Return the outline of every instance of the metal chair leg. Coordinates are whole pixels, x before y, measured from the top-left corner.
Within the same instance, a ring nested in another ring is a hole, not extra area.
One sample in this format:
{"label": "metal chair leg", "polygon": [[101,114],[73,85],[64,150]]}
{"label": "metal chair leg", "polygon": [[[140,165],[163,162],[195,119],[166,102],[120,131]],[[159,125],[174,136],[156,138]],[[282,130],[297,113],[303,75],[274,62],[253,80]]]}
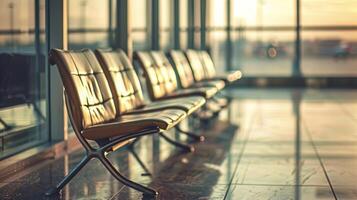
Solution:
{"label": "metal chair leg", "polygon": [[158,195],[158,192],[153,189],[150,188],[134,182],[128,179],[121,174],[103,154],[102,156],[98,157],[98,158],[111,174],[119,181],[124,184],[141,192],[145,195],[154,196]]}
{"label": "metal chair leg", "polygon": [[91,157],[87,156],[86,155],[74,169],[72,169],[72,170],[61,182],[57,184],[57,186],[51,189],[45,193],[46,196],[50,196],[60,192],[60,191],[75,175],[87,164],[90,159],[91,161]]}
{"label": "metal chair leg", "polygon": [[152,175],[150,171],[146,166],[134,149],[134,145],[137,143],[140,138],[136,138],[128,147],[129,152],[132,154],[142,168],[145,172],[145,173],[140,174],[143,176],[150,176]]}
{"label": "metal chair leg", "polygon": [[184,150],[185,151],[190,152],[194,152],[195,150],[193,146],[191,145],[184,144],[173,140],[164,134],[165,133],[160,132],[159,135],[165,139],[165,140],[171,144]]}
{"label": "metal chair leg", "polygon": [[184,134],[197,141],[203,142],[205,139],[206,138],[202,135],[197,135],[192,132],[182,130],[179,126],[176,126],[175,129],[179,132]]}

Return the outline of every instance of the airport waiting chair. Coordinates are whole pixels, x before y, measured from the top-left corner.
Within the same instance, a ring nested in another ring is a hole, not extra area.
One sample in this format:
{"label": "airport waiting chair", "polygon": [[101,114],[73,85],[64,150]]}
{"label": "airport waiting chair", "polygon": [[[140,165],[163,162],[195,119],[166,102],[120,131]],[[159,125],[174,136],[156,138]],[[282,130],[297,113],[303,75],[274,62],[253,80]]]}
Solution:
{"label": "airport waiting chair", "polygon": [[[119,172],[107,158],[107,154],[114,150],[118,146],[122,146],[139,137],[146,135],[157,134],[162,135],[164,131],[170,129],[175,126],[186,117],[185,111],[178,109],[164,109],[156,111],[148,111],[141,113],[126,114],[121,113],[119,107],[125,106],[126,102],[121,102],[116,98],[114,98],[111,91],[104,72],[94,53],[90,50],[72,51],[67,51],[56,49],[52,49],[49,54],[50,63],[57,65],[65,90],[66,103],[69,115],[74,131],[80,142],[86,151],[86,155],[80,163],[55,187],[45,194],[50,195],[57,194],[92,158],[97,158],[114,177],[123,184],[140,191],[145,195],[150,196],[154,196],[158,193],[153,189],[149,188],[128,179]],[[88,141],[95,141],[96,145]]]}
{"label": "airport waiting chair", "polygon": [[175,72],[169,62],[164,65],[158,65],[152,57],[150,52],[139,51],[134,53],[134,59],[138,60],[139,65],[143,70],[146,82],[148,87],[149,95],[152,101],[155,101],[165,99],[170,99],[180,97],[197,96],[201,96],[207,99],[211,98],[218,92],[217,88],[213,86],[209,86],[197,88],[188,88],[180,89],[178,85]]}
{"label": "airport waiting chair", "polygon": [[215,65],[211,57],[208,53],[207,51],[202,50],[200,51],[196,51],[197,54],[200,60],[205,73],[205,79],[210,80],[221,80],[225,81],[226,85],[230,84],[240,79],[241,79],[242,75],[241,71],[237,70],[228,72],[223,74],[217,74]]}
{"label": "airport waiting chair", "polygon": [[[188,116],[189,115],[196,111],[205,104],[206,100],[200,96],[195,96],[179,97],[172,99],[168,99],[153,101],[149,103],[145,102],[142,88],[139,79],[131,62],[123,50],[97,49],[95,53],[103,69],[114,97],[119,100],[116,102],[121,102],[119,106],[120,112],[128,114],[146,111],[151,111],[160,110],[168,108],[179,109],[184,110]],[[196,140],[203,141],[204,137],[192,133],[187,131],[183,131],[178,125],[174,127],[180,132],[183,133]]]}
{"label": "airport waiting chair", "polygon": [[[204,72],[202,66],[203,65],[199,65],[200,70],[196,70],[196,73],[194,73],[194,69],[191,68],[191,64],[183,51],[177,50],[170,50],[168,55],[171,60],[176,71],[181,84],[182,88],[197,88],[210,86],[211,87],[222,88],[217,91],[222,91],[225,86],[225,82],[221,80],[204,80]],[[211,98],[210,105],[213,109],[219,111],[223,108],[228,107],[229,101],[226,97],[220,98],[216,96]],[[196,58],[192,58],[192,62],[200,64],[199,57]],[[218,106],[214,105],[217,104]]]}
{"label": "airport waiting chair", "polygon": [[[222,90],[225,86],[225,85],[224,81],[208,81],[204,80],[204,74],[203,69],[194,73],[194,71],[191,67],[190,63],[186,56],[184,52],[179,50],[173,50],[169,51],[168,56],[172,62],[175,69],[177,73],[180,84],[182,88],[188,88],[211,87],[216,87],[218,91]],[[200,62],[199,60],[196,61]]]}
{"label": "airport waiting chair", "polygon": [[[149,92],[155,89],[151,86],[155,84],[166,89],[166,94],[156,94],[158,93],[151,92],[151,95],[154,101],[163,98],[170,98],[175,97],[178,95],[192,95],[190,94],[200,95],[206,98],[207,102],[204,107],[202,111],[198,113],[198,116],[201,120],[206,121],[212,118],[212,116],[218,116],[219,112],[220,112],[222,107],[215,101],[216,95],[220,90],[213,85],[200,85],[196,87],[184,88],[179,87],[175,71],[173,67],[164,53],[159,51],[152,51],[148,52],[136,52],[136,56],[139,61],[140,65],[144,72],[145,77],[149,87]],[[214,90],[214,93],[209,92]],[[162,89],[158,90],[162,92]],[[219,81],[223,83],[223,81]]]}
{"label": "airport waiting chair", "polygon": [[217,80],[207,79],[206,74],[204,67],[201,62],[200,58],[195,50],[186,50],[185,53],[187,59],[192,70],[193,76],[196,82],[200,82],[202,83],[214,85],[220,89],[223,89],[225,86],[225,82],[221,80]]}

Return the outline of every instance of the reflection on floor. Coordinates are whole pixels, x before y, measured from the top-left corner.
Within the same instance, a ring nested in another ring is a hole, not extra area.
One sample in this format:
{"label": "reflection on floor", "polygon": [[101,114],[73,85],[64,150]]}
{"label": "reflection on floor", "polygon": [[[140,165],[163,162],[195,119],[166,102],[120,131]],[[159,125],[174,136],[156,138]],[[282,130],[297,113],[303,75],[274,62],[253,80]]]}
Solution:
{"label": "reflection on floor", "polygon": [[[233,90],[230,94],[235,97],[229,111],[221,114],[220,120],[215,122],[209,130],[200,130],[207,136],[207,142],[195,144],[196,153],[182,154],[162,140],[155,137],[143,137],[135,148],[137,154],[145,164],[152,177],[143,168],[133,154],[126,151],[117,151],[109,157],[116,162],[119,169],[132,179],[156,189],[160,192],[159,199],[306,199],[357,199],[357,94],[351,90],[267,90],[247,89],[243,90]],[[50,160],[10,180],[0,182],[0,199],[46,199],[43,194],[51,186],[57,183],[81,158],[83,152],[79,151],[56,160]],[[141,194],[117,182],[101,165],[98,160],[92,160],[64,190],[59,198],[66,199],[141,199]]]}

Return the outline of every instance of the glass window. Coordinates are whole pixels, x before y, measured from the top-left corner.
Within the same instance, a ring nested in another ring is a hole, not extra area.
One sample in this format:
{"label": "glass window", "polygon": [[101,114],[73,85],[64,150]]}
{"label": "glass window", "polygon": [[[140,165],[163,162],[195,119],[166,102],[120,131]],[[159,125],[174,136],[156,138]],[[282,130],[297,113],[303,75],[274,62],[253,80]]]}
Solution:
{"label": "glass window", "polygon": [[179,3],[179,7],[180,17],[179,15],[180,23],[179,21],[180,27],[179,26],[180,33],[180,48],[183,49],[187,49],[188,37],[188,0],[180,0]]}
{"label": "glass window", "polygon": [[240,0],[234,0],[232,3],[232,38],[233,54],[232,58],[233,68],[242,70],[245,76],[291,76],[292,74],[295,54],[294,50],[296,31],[295,33],[296,22],[295,17],[296,13],[295,0],[254,0],[250,1]]}
{"label": "glass window", "polygon": [[201,7],[200,0],[194,0],[194,28],[194,48],[198,48],[197,49],[201,47]]}
{"label": "glass window", "polygon": [[357,7],[357,0],[341,0],[337,1],[333,0],[301,0],[301,23],[305,26],[315,25],[321,26],[325,25],[329,26],[344,25],[357,25],[356,17],[357,17],[356,7]]}
{"label": "glass window", "polygon": [[46,77],[45,72],[46,58],[45,35],[45,0],[36,1],[32,0],[3,0],[0,9],[0,15],[2,20],[0,22],[0,158],[10,155],[48,140],[48,134],[46,130]]}
{"label": "glass window", "polygon": [[[103,3],[103,1],[91,0],[69,0],[69,6],[68,4],[69,12],[69,49],[96,48],[106,47],[110,46],[111,30],[112,24],[111,24],[113,17],[112,13],[113,9],[109,9],[109,2]],[[115,8],[114,4],[111,8]],[[116,3],[113,0],[112,3]],[[92,12],[95,11],[95,14]]]}
{"label": "glass window", "polygon": [[147,0],[131,0],[130,3],[131,14],[130,18],[131,22],[131,37],[133,44],[134,51],[135,50],[143,50],[148,49],[150,45],[149,38],[148,29],[147,27],[149,23],[148,23],[150,19],[147,12],[148,8],[149,5]]}
{"label": "glass window", "polygon": [[174,44],[173,33],[173,0],[163,0],[159,1],[159,24],[160,34],[159,32],[160,40],[159,38],[160,44],[160,48],[166,50],[164,49],[169,49],[173,48]]}
{"label": "glass window", "polygon": [[272,76],[292,76],[295,44],[295,31],[289,31],[248,31],[240,30],[233,32],[232,37],[233,54],[232,58],[234,68],[242,70],[245,76],[253,76],[257,77]]}
{"label": "glass window", "polygon": [[232,0],[233,13],[232,20],[233,26],[295,26],[296,6],[296,0],[242,0]]}
{"label": "glass window", "polygon": [[221,72],[225,70],[226,64],[226,49],[227,35],[226,31],[227,21],[227,0],[221,1],[223,0],[207,0],[207,29],[206,34],[208,38],[206,45],[213,59],[217,69],[217,71]]}
{"label": "glass window", "polygon": [[356,11],[357,1],[353,0],[334,1],[330,0],[323,1],[321,0],[301,0],[301,7],[302,39],[302,62],[301,66],[302,72],[305,76],[320,76],[324,77],[345,76],[357,76],[357,70],[356,66],[357,62],[357,36],[356,31],[357,23],[355,19],[357,15]]}
{"label": "glass window", "polygon": [[217,27],[224,28],[226,27],[227,23],[227,0],[207,0],[207,12],[209,13],[206,18],[207,18],[207,26],[217,28]]}

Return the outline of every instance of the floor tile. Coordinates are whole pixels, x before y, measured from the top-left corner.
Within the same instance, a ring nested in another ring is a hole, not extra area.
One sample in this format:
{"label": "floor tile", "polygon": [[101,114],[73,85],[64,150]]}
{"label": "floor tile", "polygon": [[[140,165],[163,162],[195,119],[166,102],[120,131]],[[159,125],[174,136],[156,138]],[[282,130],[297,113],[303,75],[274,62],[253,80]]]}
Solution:
{"label": "floor tile", "polygon": [[285,200],[307,199],[308,200],[331,200],[335,199],[329,187],[304,187],[296,186],[298,187],[290,186],[280,186],[250,185],[232,185],[226,199],[229,200],[250,200],[254,199]]}

